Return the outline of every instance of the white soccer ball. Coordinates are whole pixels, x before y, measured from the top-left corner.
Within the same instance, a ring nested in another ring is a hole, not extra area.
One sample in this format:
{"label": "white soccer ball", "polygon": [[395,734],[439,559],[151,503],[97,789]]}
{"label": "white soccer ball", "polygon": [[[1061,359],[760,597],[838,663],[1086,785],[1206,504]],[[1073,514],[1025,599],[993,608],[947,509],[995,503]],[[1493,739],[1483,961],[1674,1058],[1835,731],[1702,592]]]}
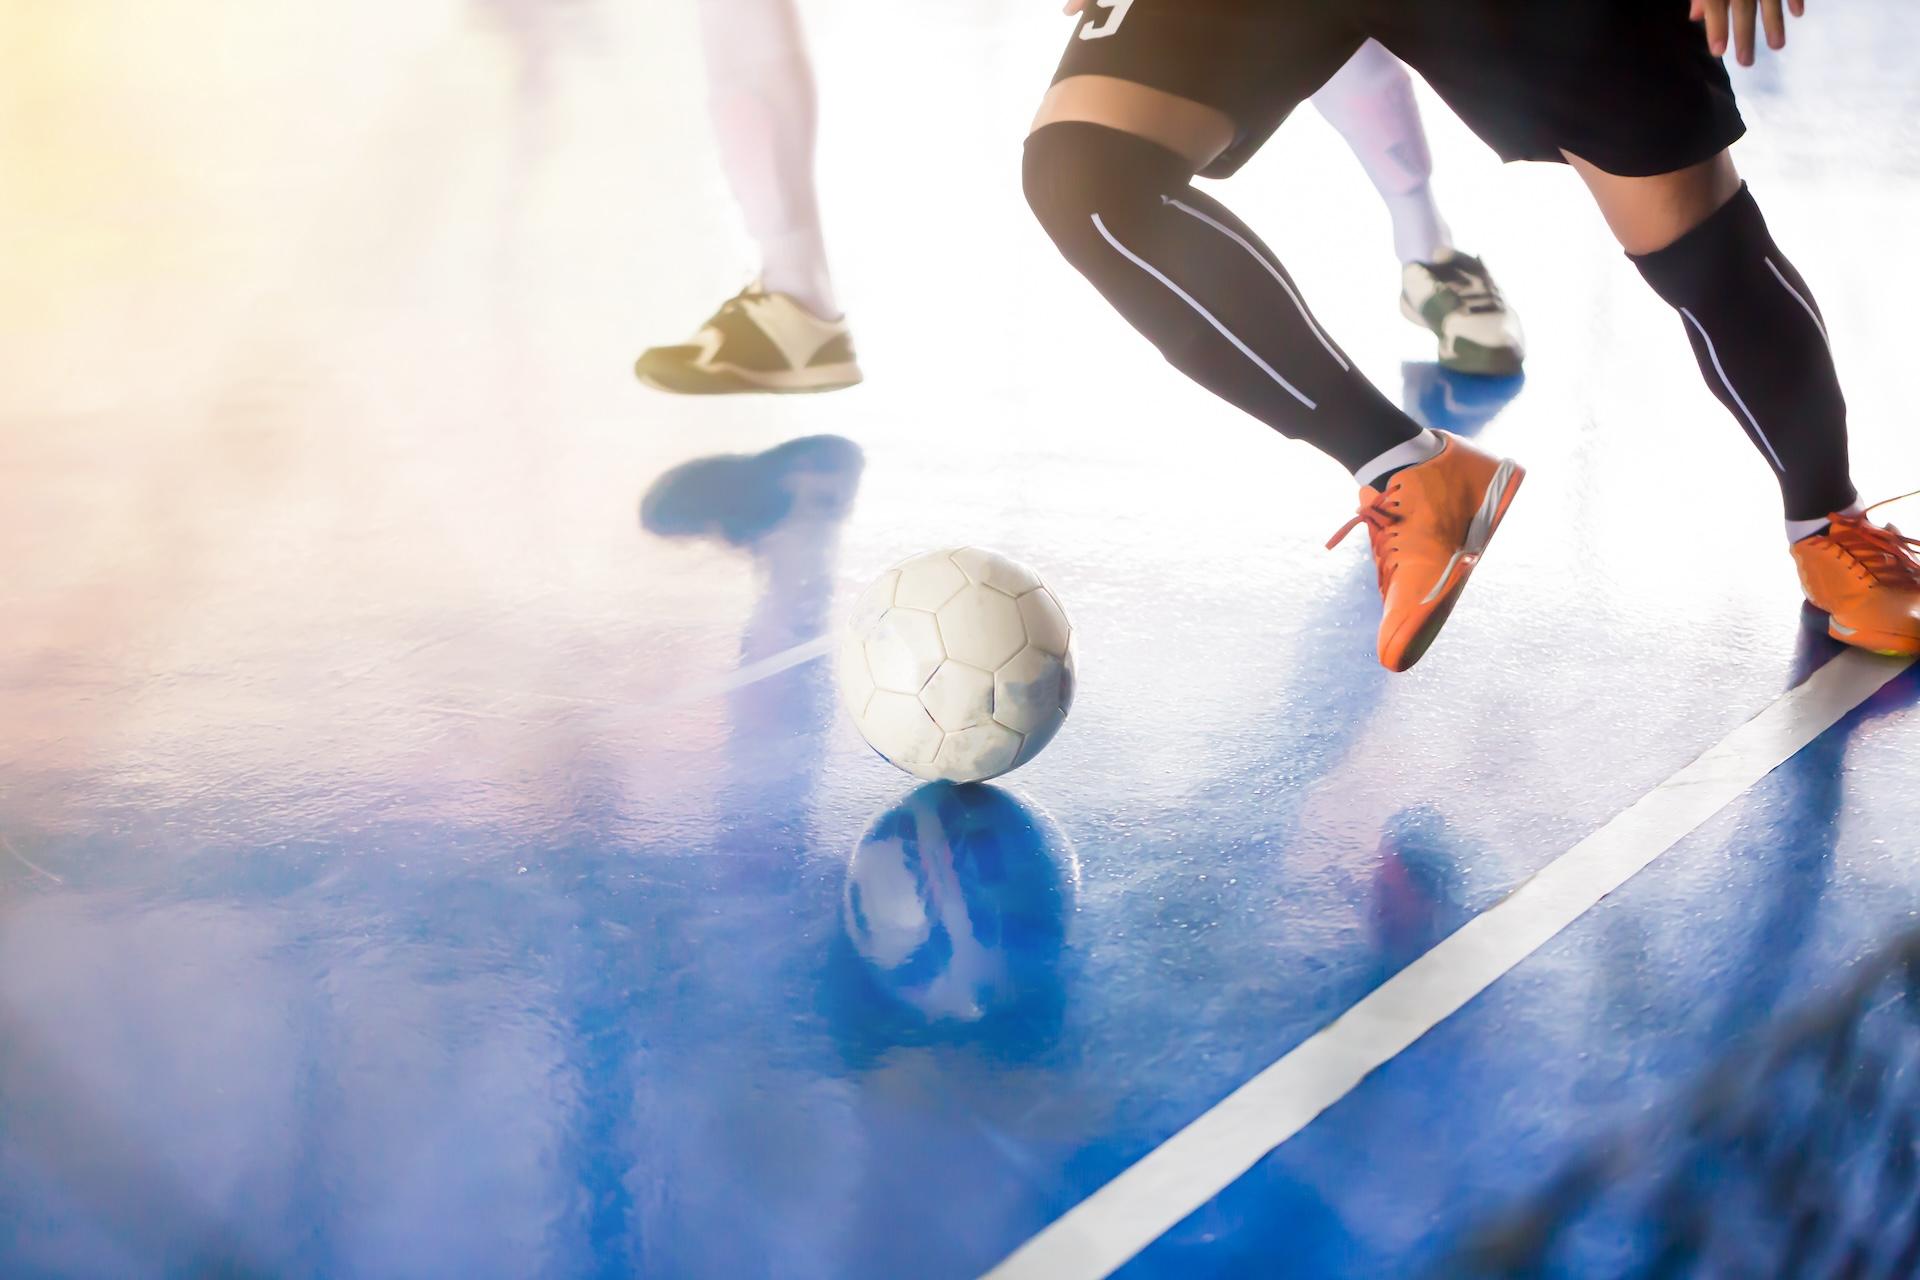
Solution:
{"label": "white soccer ball", "polygon": [[1055,735],[1067,715],[1074,693],[1073,632],[1060,603],[1032,569],[993,552],[971,547],[928,552],[884,572],[859,598],[840,647],[837,673],[844,702],[864,739],[884,758],[915,777],[973,783],[1002,775],[1033,758]]}

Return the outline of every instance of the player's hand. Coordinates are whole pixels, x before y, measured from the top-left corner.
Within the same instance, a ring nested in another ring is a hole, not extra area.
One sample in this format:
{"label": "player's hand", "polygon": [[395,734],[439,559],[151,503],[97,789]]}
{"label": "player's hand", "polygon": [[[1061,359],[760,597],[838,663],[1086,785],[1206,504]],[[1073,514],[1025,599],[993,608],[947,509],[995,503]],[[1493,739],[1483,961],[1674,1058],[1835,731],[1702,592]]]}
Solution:
{"label": "player's hand", "polygon": [[[1691,0],[1691,19],[1705,24],[1710,51],[1716,56],[1724,56],[1728,50],[1730,34],[1737,61],[1742,67],[1754,64],[1756,17],[1760,18],[1768,47],[1775,50],[1783,49],[1786,39],[1785,19],[1782,0]],[[1784,0],[1784,9],[1795,17],[1804,16],[1805,0]]]}
{"label": "player's hand", "polygon": [[1076,15],[1083,12],[1089,0],[1066,0],[1062,12],[1067,15]]}

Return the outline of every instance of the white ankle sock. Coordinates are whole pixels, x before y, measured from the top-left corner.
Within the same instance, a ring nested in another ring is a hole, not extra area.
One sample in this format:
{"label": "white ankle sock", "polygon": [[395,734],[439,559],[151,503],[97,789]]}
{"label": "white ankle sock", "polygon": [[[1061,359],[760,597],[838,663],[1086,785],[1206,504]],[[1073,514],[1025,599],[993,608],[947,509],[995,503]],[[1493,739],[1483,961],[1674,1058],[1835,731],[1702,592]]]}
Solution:
{"label": "white ankle sock", "polygon": [[1385,202],[1392,220],[1395,250],[1402,263],[1438,263],[1451,255],[1454,249],[1449,228],[1440,214],[1429,185],[1425,184],[1411,194],[1386,196]]}
{"label": "white ankle sock", "polygon": [[1394,56],[1376,42],[1368,41],[1312,98],[1315,108],[1341,133],[1386,203],[1393,225],[1395,249],[1402,262],[1437,262],[1451,247],[1451,235],[1437,207],[1430,187],[1431,157],[1408,72]]}
{"label": "white ankle sock", "polygon": [[820,319],[836,319],[840,315],[826,262],[824,242],[817,228],[803,229],[761,239],[762,263],[759,279],[766,291],[788,294]]}
{"label": "white ankle sock", "polygon": [[794,0],[699,0],[713,130],[721,164],[751,235],[760,247],[763,284],[770,290],[788,293],[824,319],[840,315],[827,266],[814,178],[814,149],[817,107],[814,81]]}
{"label": "white ankle sock", "polygon": [[[1785,520],[1787,540],[1791,544],[1825,531],[1831,521],[1825,516],[1809,520]],[[1836,514],[1859,515],[1865,510],[1857,500]]]}
{"label": "white ankle sock", "polygon": [[1378,488],[1389,472],[1426,461],[1437,455],[1444,446],[1444,440],[1435,432],[1429,429],[1423,431],[1417,436],[1379,455],[1353,473],[1355,480],[1365,487]]}

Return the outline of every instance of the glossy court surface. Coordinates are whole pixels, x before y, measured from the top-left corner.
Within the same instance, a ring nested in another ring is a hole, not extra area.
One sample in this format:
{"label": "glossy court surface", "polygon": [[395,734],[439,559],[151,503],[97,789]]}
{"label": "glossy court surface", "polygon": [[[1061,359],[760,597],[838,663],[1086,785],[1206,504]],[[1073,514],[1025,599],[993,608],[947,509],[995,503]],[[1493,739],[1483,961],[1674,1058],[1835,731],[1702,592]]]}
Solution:
{"label": "glossy court surface", "polygon": [[[0,1275],[963,1277],[978,1275],[1780,697],[1838,651],[1801,611],[1768,471],[1701,385],[1675,319],[1643,288],[1566,171],[1503,167],[1428,99],[1443,204],[1463,244],[1485,254],[1526,322],[1534,352],[1523,384],[1452,379],[1398,313],[1385,214],[1337,136],[1304,111],[1224,194],[1274,243],[1332,333],[1415,413],[1522,459],[1531,479],[1440,645],[1406,677],[1375,665],[1372,571],[1357,543],[1321,550],[1354,499],[1343,473],[1184,385],[1055,256],[1018,196],[1019,139],[1067,31],[1049,3],[809,6],[823,98],[822,183],[837,270],[870,381],[832,397],[691,402],[642,391],[627,370],[639,347],[680,338],[738,284],[746,260],[707,141],[691,15],[668,3],[463,0],[299,6],[77,0],[9,9],[1,85],[0,450]],[[1920,911],[1920,675],[1906,671],[1137,1255],[1126,1276],[1418,1276],[1463,1232],[1840,974]],[[1738,160],[1827,314],[1855,422],[1855,472],[1869,501],[1920,484],[1911,395],[1920,18],[1897,0],[1862,0],[1796,24],[1787,55],[1736,77],[1753,131]],[[997,791],[929,793],[869,754],[838,710],[822,643],[861,584],[906,554],[968,542],[1038,565],[1078,629],[1080,696],[1058,741]]]}

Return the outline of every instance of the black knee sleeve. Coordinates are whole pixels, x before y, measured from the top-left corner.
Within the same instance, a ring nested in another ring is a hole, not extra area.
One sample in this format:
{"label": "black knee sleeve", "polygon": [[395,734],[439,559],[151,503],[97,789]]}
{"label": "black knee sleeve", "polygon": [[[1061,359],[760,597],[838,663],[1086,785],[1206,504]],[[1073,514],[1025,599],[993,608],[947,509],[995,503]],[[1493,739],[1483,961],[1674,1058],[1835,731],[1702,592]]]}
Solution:
{"label": "black knee sleeve", "polygon": [[1352,471],[1417,434],[1419,429],[1362,377],[1313,319],[1293,282],[1261,240],[1220,203],[1190,185],[1194,169],[1183,156],[1137,136],[1095,124],[1064,122],[1043,126],[1027,139],[1022,180],[1029,205],[1062,253],[1178,370],[1277,430],[1316,445]]}
{"label": "black knee sleeve", "polygon": [[1669,247],[1631,259],[1652,288],[1680,313],[1704,379],[1777,473],[1789,519],[1814,519],[1845,507],[1856,499],[1849,471],[1845,404],[1829,348],[1824,322],[1810,289],[1772,239],[1757,202],[1743,184],[1737,196]]}
{"label": "black knee sleeve", "polygon": [[1078,122],[1058,122],[1041,127],[1027,138],[1023,166],[1023,186],[1030,209],[1066,257],[1084,272],[1088,263],[1104,261],[1113,253],[1094,220],[1097,215],[1110,230],[1117,222],[1135,231],[1142,217],[1159,207],[1162,197],[1186,189],[1195,171],[1185,158],[1146,139],[1101,125]]}

